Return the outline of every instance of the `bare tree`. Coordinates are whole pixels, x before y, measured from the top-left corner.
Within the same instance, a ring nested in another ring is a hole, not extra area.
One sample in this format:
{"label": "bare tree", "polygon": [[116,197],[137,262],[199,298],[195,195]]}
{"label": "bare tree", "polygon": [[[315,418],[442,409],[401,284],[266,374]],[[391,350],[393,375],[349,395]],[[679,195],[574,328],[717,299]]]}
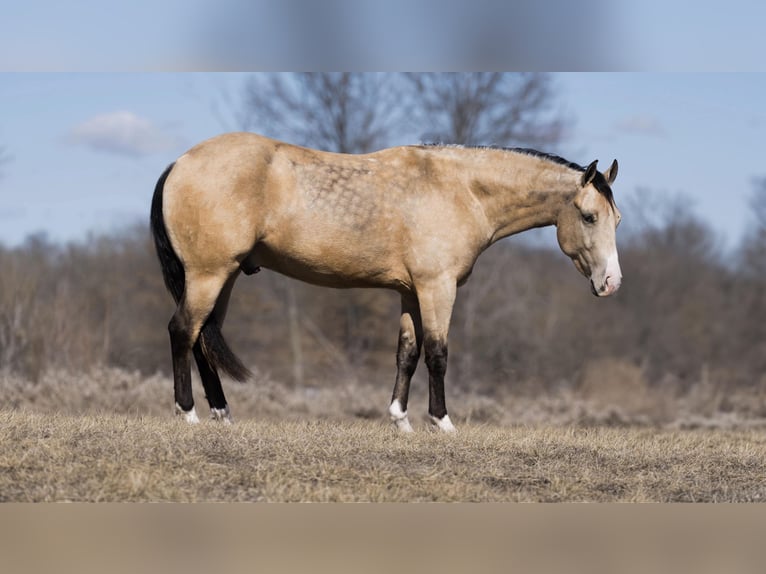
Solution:
{"label": "bare tree", "polygon": [[[260,74],[251,76],[245,87],[238,122],[244,127],[295,143],[331,151],[347,153],[365,153],[392,143],[397,128],[409,137],[419,133],[423,138],[453,143],[550,146],[559,142],[565,122],[556,108],[551,78],[545,74],[489,73],[431,74],[300,73],[296,74]],[[372,314],[383,318],[388,308],[375,293],[352,292],[343,297],[344,334],[343,343],[351,365],[358,366],[365,351],[374,347],[375,330],[361,329],[362,318]],[[293,361],[302,361],[301,330],[305,322],[298,311],[302,298],[291,291],[299,288],[285,279],[286,302]],[[473,293],[469,290],[464,298],[466,311],[463,315],[467,336],[475,329],[478,302],[486,296],[483,290]],[[298,382],[305,369],[296,364],[294,379]],[[465,364],[470,368],[472,355],[469,351]]]}
{"label": "bare tree", "polygon": [[739,335],[738,348],[748,350],[743,362],[749,366],[750,372],[766,373],[766,323],[762,320],[766,313],[766,178],[760,178],[754,182],[754,189],[750,199],[752,222],[743,239],[740,249],[740,272],[734,291],[738,316],[734,326]]}
{"label": "bare tree", "polygon": [[[421,138],[426,141],[472,145],[520,145],[548,148],[560,142],[566,120],[556,109],[550,75],[537,73],[426,73],[404,74],[405,81],[413,90],[414,117],[421,130]],[[479,319],[486,311],[485,300],[493,299],[503,308],[493,308],[493,317],[517,313],[515,297],[494,297],[500,288],[495,276],[490,283],[470,282],[462,291],[455,310],[454,338],[463,342],[459,370],[464,376],[474,372],[476,354],[482,334],[478,332]],[[495,267],[503,265],[504,255],[494,251],[485,264]],[[493,269],[490,274],[496,276],[501,273],[502,269]]]}
{"label": "bare tree", "polygon": [[424,140],[471,145],[519,145],[545,147],[559,143],[566,122],[562,114],[556,109],[551,77],[542,73],[514,73],[479,72],[475,73],[420,73],[403,75],[415,90],[419,124],[429,127],[421,133]]}
{"label": "bare tree", "polygon": [[[289,74],[259,74],[251,77],[245,87],[239,122],[246,129],[254,129],[297,144],[340,153],[365,153],[384,147],[388,142],[401,114],[401,83],[396,76],[371,73],[293,73]],[[306,321],[300,314],[300,298],[292,281],[284,278],[284,287],[293,363],[293,379],[296,384],[303,384],[302,326]],[[361,307],[369,307],[368,294],[350,293],[345,298],[345,348],[352,363],[366,345],[364,337],[358,337]]]}
{"label": "bare tree", "polygon": [[292,73],[254,75],[246,85],[240,123],[247,129],[255,128],[297,144],[343,153],[366,153],[384,146],[391,135],[401,111],[401,95],[396,78],[388,74],[368,73]]}
{"label": "bare tree", "polygon": [[750,205],[753,216],[753,225],[745,237],[742,250],[743,263],[747,271],[762,279],[766,279],[766,178],[762,178],[755,181],[755,188],[750,199]]}

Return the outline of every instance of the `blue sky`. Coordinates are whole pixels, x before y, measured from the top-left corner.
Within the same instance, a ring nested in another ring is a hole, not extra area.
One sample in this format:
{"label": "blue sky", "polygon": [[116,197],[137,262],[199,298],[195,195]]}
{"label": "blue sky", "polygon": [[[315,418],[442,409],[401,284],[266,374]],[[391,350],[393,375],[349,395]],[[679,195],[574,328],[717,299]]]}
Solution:
{"label": "blue sky", "polygon": [[[242,74],[8,74],[0,74],[0,143],[12,160],[0,166],[0,242],[13,246],[32,233],[44,230],[52,240],[84,239],[89,231],[106,232],[146,220],[153,187],[163,168],[191,145],[234,126],[224,103],[227,95],[235,98],[244,78]],[[555,74],[560,102],[574,122],[560,152],[567,158],[582,164],[598,158],[604,170],[615,156],[620,161],[620,174],[614,187],[617,199],[648,189],[658,195],[687,197],[696,211],[732,246],[748,223],[747,197],[753,192],[752,178],[766,176],[766,111],[766,74],[651,74],[605,73],[601,74]],[[402,143],[415,143],[411,136],[403,135]]]}
{"label": "blue sky", "polygon": [[685,0],[644,0],[640,2],[605,0],[537,0],[533,2],[414,0],[389,0],[385,2],[286,0],[136,0],[128,2],[30,0],[4,3],[0,23],[0,69],[11,71],[105,71],[331,69],[421,70],[448,69],[605,70],[666,71],[763,70],[763,23],[766,19],[766,3],[758,0],[730,0],[720,3]]}

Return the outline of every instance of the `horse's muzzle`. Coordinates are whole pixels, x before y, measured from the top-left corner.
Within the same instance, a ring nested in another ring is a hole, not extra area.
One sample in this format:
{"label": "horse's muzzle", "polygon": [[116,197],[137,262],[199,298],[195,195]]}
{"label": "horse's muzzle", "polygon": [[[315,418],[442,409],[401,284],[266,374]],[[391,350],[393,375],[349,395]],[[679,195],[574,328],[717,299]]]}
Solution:
{"label": "horse's muzzle", "polygon": [[622,277],[617,277],[616,280],[609,275],[598,289],[591,278],[590,282],[591,290],[593,294],[599,297],[605,297],[614,294],[620,287]]}

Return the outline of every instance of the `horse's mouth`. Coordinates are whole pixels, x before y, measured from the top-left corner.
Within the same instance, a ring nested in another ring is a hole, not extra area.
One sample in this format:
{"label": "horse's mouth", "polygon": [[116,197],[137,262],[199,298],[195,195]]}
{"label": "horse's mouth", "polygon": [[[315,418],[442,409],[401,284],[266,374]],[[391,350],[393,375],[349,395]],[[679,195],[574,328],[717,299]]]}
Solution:
{"label": "horse's mouth", "polygon": [[591,292],[598,297],[604,297],[609,296],[613,294],[618,290],[620,286],[620,282],[614,283],[610,283],[607,281],[599,288],[596,287],[592,279],[590,281]]}

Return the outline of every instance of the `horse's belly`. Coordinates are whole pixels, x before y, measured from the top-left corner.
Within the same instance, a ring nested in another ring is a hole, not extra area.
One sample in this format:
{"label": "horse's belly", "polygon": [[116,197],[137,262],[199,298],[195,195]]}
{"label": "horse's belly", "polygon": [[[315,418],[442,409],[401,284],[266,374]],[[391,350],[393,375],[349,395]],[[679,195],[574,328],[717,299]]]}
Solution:
{"label": "horse's belly", "polygon": [[400,288],[407,283],[402,271],[389,254],[379,248],[366,250],[360,249],[358,244],[343,242],[324,244],[320,242],[293,242],[278,247],[265,243],[257,244],[244,263],[249,267],[263,267],[300,280],[319,285],[339,288],[350,287],[381,287]]}

